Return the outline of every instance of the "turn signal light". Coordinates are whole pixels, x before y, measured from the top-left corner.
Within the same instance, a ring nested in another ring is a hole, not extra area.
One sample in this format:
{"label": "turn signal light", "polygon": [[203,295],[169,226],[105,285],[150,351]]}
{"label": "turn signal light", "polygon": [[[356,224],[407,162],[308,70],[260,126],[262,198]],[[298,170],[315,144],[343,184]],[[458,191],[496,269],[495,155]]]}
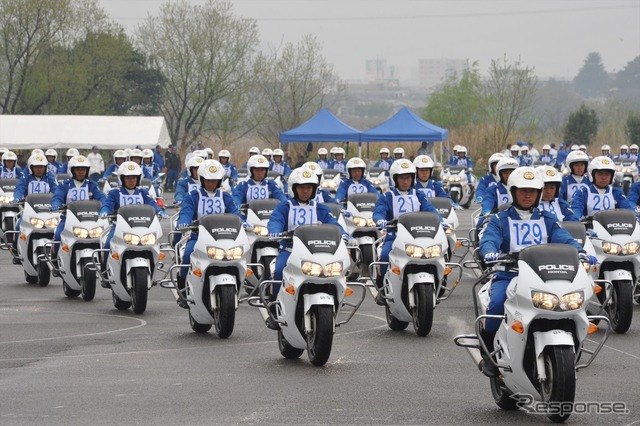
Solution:
{"label": "turn signal light", "polygon": [[24,241],[27,239],[25,234],[20,234],[20,239]]}
{"label": "turn signal light", "polygon": [[198,268],[197,268],[192,271],[193,274],[199,277],[202,277],[202,271]]}
{"label": "turn signal light", "polygon": [[245,276],[248,277],[253,276],[254,273],[252,269],[247,269],[246,274]]}
{"label": "turn signal light", "polygon": [[460,248],[462,245],[463,244],[459,241],[456,241],[456,245],[455,243],[456,248]]}
{"label": "turn signal light", "polygon": [[159,256],[159,260],[164,260],[166,256],[164,253],[160,253]]}
{"label": "turn signal light", "polygon": [[511,328],[518,333],[523,334],[524,332],[524,327],[522,322],[518,320],[516,320],[512,323]]}
{"label": "turn signal light", "polygon": [[602,291],[602,287],[600,285],[596,284],[594,286],[594,293],[597,294],[601,293]]}
{"label": "turn signal light", "polygon": [[291,285],[286,286],[285,289],[286,292],[292,295],[295,295],[295,290],[294,286],[290,284]]}
{"label": "turn signal light", "polygon": [[119,254],[117,253],[112,253],[111,255],[113,259],[118,260],[119,260]]}
{"label": "turn signal light", "polygon": [[346,288],[345,296],[349,296],[353,294],[353,290],[349,287]]}
{"label": "turn signal light", "polygon": [[447,276],[452,272],[452,269],[448,267],[446,267],[444,271],[444,275]]}
{"label": "turn signal light", "polygon": [[63,247],[62,245],[62,250],[66,252],[69,252],[69,247],[68,245],[64,245]]}
{"label": "turn signal light", "polygon": [[592,334],[598,331],[598,326],[595,324],[590,322],[589,325],[588,330],[588,334]]}
{"label": "turn signal light", "polygon": [[397,266],[395,266],[392,268],[392,272],[397,275],[400,275],[401,271],[399,267]]}

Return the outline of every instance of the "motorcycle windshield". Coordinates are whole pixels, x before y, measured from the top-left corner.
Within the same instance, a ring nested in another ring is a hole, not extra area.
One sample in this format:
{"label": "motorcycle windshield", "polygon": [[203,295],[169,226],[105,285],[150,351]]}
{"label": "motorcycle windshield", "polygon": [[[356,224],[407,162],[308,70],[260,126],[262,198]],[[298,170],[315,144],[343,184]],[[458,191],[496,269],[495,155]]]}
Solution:
{"label": "motorcycle windshield", "polygon": [[51,201],[54,194],[48,193],[46,194],[31,194],[26,196],[25,202],[31,206],[36,213],[50,213]]}
{"label": "motorcycle windshield", "polygon": [[323,175],[325,180],[328,180],[332,179],[339,174],[339,171],[335,170],[324,170]]}
{"label": "motorcycle windshield", "polygon": [[206,215],[199,220],[199,225],[208,231],[214,239],[218,240],[227,239],[235,240],[239,234],[242,224],[239,216],[231,214],[214,214],[210,215]]}
{"label": "motorcycle windshield", "polygon": [[452,202],[449,198],[441,197],[436,197],[432,198],[429,198],[429,200],[443,218],[448,218],[450,213],[452,209]]}
{"label": "motorcycle windshield", "polygon": [[155,211],[153,207],[149,205],[145,205],[131,205],[123,206],[118,209],[118,214],[127,222],[130,227],[150,227],[155,216]]}
{"label": "motorcycle windshield", "polygon": [[357,208],[359,212],[373,212],[378,199],[378,195],[371,193],[365,193],[363,194],[353,194],[349,195],[348,200],[350,202]]}
{"label": "motorcycle windshield", "polygon": [[4,178],[6,179],[0,179],[0,189],[1,189],[3,193],[12,192],[14,192],[16,186],[18,182],[18,179],[8,178]]}
{"label": "motorcycle windshield", "polygon": [[244,168],[239,168],[241,169],[237,169],[238,179],[243,179],[248,177],[249,175],[248,169]]}
{"label": "motorcycle windshield", "polygon": [[580,222],[568,221],[564,222],[559,222],[560,226],[568,231],[571,236],[583,247],[586,240],[586,229],[584,224]]}
{"label": "motorcycle windshield", "polygon": [[249,202],[249,209],[253,211],[260,220],[267,220],[270,218],[273,211],[280,201],[275,199],[262,199],[260,200],[254,200]]}
{"label": "motorcycle windshield", "polygon": [[341,239],[341,233],[340,228],[336,225],[319,224],[317,225],[304,225],[295,229],[294,234],[306,247],[311,253],[327,253],[334,254],[339,246]]}
{"label": "motorcycle windshield", "polygon": [[371,168],[368,174],[370,178],[376,178],[385,173],[385,170],[381,168]]}
{"label": "motorcycle windshield", "polygon": [[139,186],[148,190],[149,190],[152,184],[152,183],[151,179],[147,178],[142,178]]}
{"label": "motorcycle windshield", "polygon": [[450,166],[448,169],[451,174],[459,174],[460,172],[464,172],[466,171],[466,167],[460,166]]}
{"label": "motorcycle windshield", "polygon": [[101,206],[101,202],[96,200],[86,200],[80,201],[73,202],[68,205],[68,211],[72,213],[81,222],[92,221],[94,222],[98,220],[99,212]]}
{"label": "motorcycle windshield", "polygon": [[440,219],[436,214],[428,212],[418,212],[414,213],[406,213],[400,216],[397,223],[403,225],[414,238],[434,238],[440,225]]}
{"label": "motorcycle windshield", "polygon": [[578,270],[581,266],[579,262],[577,249],[572,246],[564,244],[554,244],[553,243],[528,247],[522,250],[519,254],[519,260],[523,261],[529,265],[543,281],[556,280],[562,280],[573,281],[576,275]]}
{"label": "motorcycle windshield", "polygon": [[612,210],[606,210],[597,212],[593,217],[593,220],[599,223],[612,235],[632,235],[636,225],[635,213],[631,210],[625,209],[616,209]]}

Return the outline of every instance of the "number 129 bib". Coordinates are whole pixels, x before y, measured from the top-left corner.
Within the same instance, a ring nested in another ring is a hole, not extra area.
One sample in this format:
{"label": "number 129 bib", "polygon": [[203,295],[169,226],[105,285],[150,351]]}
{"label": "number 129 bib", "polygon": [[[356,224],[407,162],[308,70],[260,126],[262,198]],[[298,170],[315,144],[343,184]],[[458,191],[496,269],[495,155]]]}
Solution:
{"label": "number 129 bib", "polygon": [[547,230],[543,219],[525,220],[514,220],[509,217],[510,245],[509,252],[518,252],[527,247],[547,243]]}

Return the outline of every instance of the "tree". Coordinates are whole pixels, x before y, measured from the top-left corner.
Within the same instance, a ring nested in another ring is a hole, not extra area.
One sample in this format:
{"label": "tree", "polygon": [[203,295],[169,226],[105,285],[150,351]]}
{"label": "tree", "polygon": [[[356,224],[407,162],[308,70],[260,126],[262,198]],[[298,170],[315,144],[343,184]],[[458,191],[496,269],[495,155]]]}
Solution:
{"label": "tree", "polygon": [[635,144],[640,145],[640,113],[636,113],[629,116],[626,123],[625,128],[625,132],[629,140],[630,144]]}
{"label": "tree", "polygon": [[203,6],[192,6],[186,2],[166,3],[162,5],[158,16],[152,16],[136,29],[136,39],[140,50],[149,54],[150,65],[161,72],[164,80],[163,91],[164,101],[160,108],[168,124],[171,139],[180,144],[188,144],[200,136],[211,121],[211,112],[214,105],[241,89],[248,72],[251,59],[258,42],[256,21],[234,17],[231,4],[208,0]]}
{"label": "tree", "polygon": [[616,75],[613,84],[616,96],[622,98],[630,100],[635,102],[637,106],[640,105],[640,56],[638,56],[631,61],[621,70]]}
{"label": "tree", "polygon": [[532,112],[536,98],[537,80],[533,68],[523,67],[519,60],[512,64],[505,57],[501,60],[492,60],[489,70],[489,79],[483,88],[483,100],[482,104],[490,127],[489,145],[494,152],[500,150],[508,140],[518,121]]}
{"label": "tree", "polygon": [[587,108],[585,104],[582,104],[578,110],[570,114],[564,129],[564,139],[572,144],[580,144],[589,145],[593,138],[596,136],[599,124],[599,120],[594,109]]}
{"label": "tree", "polygon": [[607,95],[609,87],[609,76],[605,70],[599,53],[593,52],[588,54],[582,67],[574,79],[575,90],[584,97],[589,98],[603,97]]}
{"label": "tree", "polygon": [[260,54],[255,63],[256,86],[257,86],[256,100],[257,106],[252,113],[253,121],[258,124],[256,128],[257,133],[269,146],[277,143],[281,131],[296,127],[311,117],[321,108],[330,106],[337,101],[344,91],[344,85],[333,71],[333,66],[328,63],[321,53],[321,45],[314,36],[306,35],[297,44],[287,43],[281,50],[275,49],[269,54]]}

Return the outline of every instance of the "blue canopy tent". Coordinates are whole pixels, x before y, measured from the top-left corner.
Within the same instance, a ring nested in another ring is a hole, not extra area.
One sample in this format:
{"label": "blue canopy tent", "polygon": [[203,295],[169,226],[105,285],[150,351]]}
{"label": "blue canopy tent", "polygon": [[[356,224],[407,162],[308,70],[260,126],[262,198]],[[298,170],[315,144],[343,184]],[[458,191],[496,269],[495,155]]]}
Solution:
{"label": "blue canopy tent", "polygon": [[322,109],[310,119],[296,128],[280,133],[280,142],[284,143],[293,142],[341,142],[360,141],[361,131],[355,129],[343,122],[327,109]]}

